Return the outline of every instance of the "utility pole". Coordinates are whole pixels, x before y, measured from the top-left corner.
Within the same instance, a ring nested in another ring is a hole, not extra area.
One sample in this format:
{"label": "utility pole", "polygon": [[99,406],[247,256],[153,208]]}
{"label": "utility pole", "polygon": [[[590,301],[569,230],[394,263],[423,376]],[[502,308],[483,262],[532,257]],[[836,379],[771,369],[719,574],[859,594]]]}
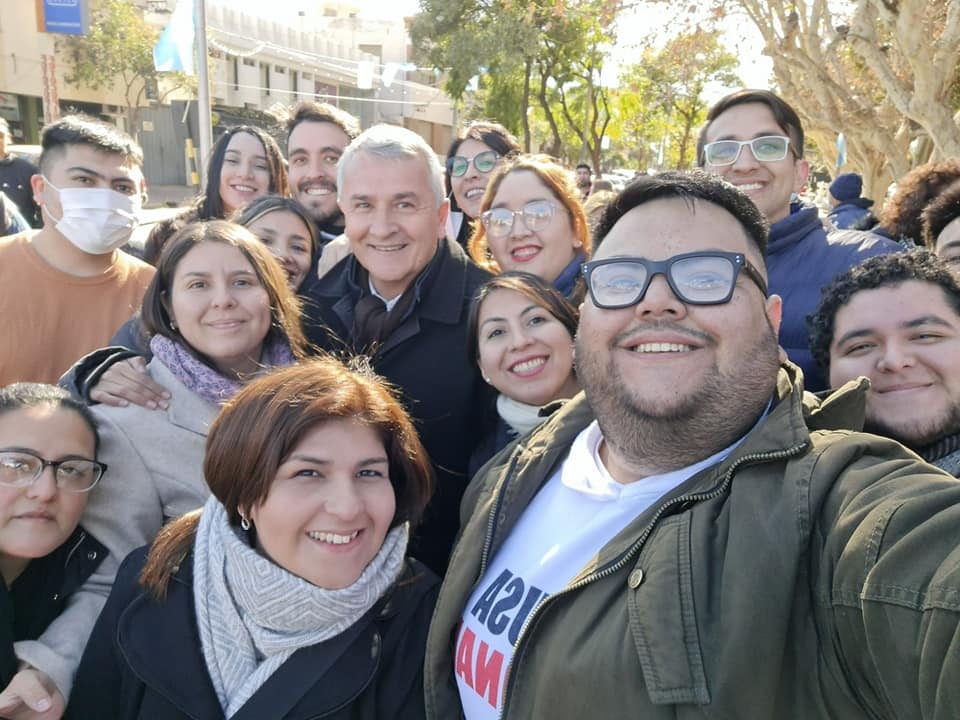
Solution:
{"label": "utility pole", "polygon": [[200,176],[200,188],[205,187],[206,181],[206,163],[212,147],[212,128],[210,92],[208,74],[208,56],[206,26],[205,0],[195,0],[195,32],[197,55],[198,100],[198,124],[199,136],[198,140],[199,156],[197,164]]}

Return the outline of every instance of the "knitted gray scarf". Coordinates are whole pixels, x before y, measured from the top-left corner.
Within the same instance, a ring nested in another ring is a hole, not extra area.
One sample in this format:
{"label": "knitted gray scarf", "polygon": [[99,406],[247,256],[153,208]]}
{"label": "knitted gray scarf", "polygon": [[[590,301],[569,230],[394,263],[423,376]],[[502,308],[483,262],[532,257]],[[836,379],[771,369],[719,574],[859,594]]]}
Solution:
{"label": "knitted gray scarf", "polygon": [[211,496],[204,507],[197,531],[194,553],[194,590],[196,614],[203,654],[210,677],[226,717],[231,718],[268,678],[297,650],[336,636],[361,618],[397,579],[403,563],[408,537],[408,524],[398,526],[388,533],[380,550],[353,585],[339,590],[322,589],[291,573],[248,546],[229,523],[223,504]]}

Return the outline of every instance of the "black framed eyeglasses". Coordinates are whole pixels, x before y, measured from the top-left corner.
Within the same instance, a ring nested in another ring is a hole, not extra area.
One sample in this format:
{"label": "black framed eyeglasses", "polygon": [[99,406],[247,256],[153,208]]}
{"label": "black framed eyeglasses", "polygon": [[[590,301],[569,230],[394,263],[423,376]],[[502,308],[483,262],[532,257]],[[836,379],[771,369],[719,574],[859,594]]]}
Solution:
{"label": "black framed eyeglasses", "polygon": [[28,487],[38,480],[47,466],[53,468],[57,487],[67,492],[78,493],[87,492],[95,486],[107,468],[106,464],[92,460],[80,458],[66,458],[62,460],[49,460],[41,457],[32,452],[18,449],[0,449],[0,485],[12,487]]}
{"label": "black framed eyeglasses", "polygon": [[721,140],[706,144],[704,148],[704,160],[707,165],[716,166],[724,166],[733,164],[738,160],[744,146],[749,146],[755,159],[760,162],[776,162],[784,159],[791,148],[790,138],[783,136],[773,135],[759,137],[744,141],[732,140]]}
{"label": "black framed eyeglasses", "polygon": [[532,232],[537,232],[544,229],[549,225],[558,205],[548,200],[535,200],[525,204],[520,210],[514,211],[504,208],[495,208],[481,213],[481,221],[486,231],[487,235],[493,238],[503,238],[510,234],[514,226],[517,216],[521,217],[526,227]]}
{"label": "black framed eyeglasses", "polygon": [[[473,165],[477,171],[484,174],[488,173],[494,169],[500,159],[500,155],[492,150],[480,152],[472,158]],[[469,168],[471,159],[463,156],[453,156],[447,160],[447,166],[448,172],[451,177],[460,177],[466,174]]]}
{"label": "black framed eyeglasses", "polygon": [[718,251],[700,251],[677,255],[662,261],[655,261],[640,257],[617,257],[583,263],[582,270],[591,299],[596,307],[607,309],[618,309],[633,306],[643,299],[653,277],[662,273],[676,298],[689,305],[710,305],[727,303],[731,299],[741,269],[767,296],[767,286],[761,274],[742,254]]}

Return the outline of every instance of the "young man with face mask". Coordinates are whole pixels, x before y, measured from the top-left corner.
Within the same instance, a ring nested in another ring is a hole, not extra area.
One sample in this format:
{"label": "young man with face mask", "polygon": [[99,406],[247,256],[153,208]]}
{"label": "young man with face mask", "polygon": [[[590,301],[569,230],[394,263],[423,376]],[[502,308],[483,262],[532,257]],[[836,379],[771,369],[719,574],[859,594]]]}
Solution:
{"label": "young man with face mask", "polygon": [[0,239],[0,338],[0,386],[16,381],[54,382],[77,358],[107,343],[116,329],[138,309],[154,269],[119,250],[134,230],[145,193],[142,150],[131,138],[114,127],[92,118],[72,115],[44,128],[39,173],[30,180],[35,201],[41,208],[43,229]]}

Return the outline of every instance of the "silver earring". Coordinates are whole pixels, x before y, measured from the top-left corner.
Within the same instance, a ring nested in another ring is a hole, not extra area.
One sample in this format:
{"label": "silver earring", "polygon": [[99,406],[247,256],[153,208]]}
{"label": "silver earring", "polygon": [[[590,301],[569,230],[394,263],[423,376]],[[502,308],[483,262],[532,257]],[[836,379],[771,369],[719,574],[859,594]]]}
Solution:
{"label": "silver earring", "polygon": [[482,378],[487,384],[491,384],[491,380],[484,374],[482,374]]}
{"label": "silver earring", "polygon": [[240,518],[241,518],[240,522],[241,528],[245,531],[249,531],[251,527],[251,524],[248,518],[242,513],[240,513]]}

